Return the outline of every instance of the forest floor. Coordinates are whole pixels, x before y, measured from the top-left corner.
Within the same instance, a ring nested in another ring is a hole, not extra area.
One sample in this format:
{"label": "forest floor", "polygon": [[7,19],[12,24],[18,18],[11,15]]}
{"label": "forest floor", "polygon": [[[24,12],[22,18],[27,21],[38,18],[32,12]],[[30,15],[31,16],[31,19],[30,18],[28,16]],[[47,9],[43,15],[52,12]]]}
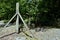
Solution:
{"label": "forest floor", "polygon": [[[31,29],[30,31],[35,35],[35,39],[36,38],[39,40],[60,40],[60,29],[56,28],[49,28],[51,29],[46,29],[46,31],[41,32],[43,31],[36,32],[35,29]],[[22,37],[23,39],[22,40],[26,39],[26,37],[24,33],[22,32],[19,34],[16,33],[16,27],[14,26],[9,26],[11,27],[4,28],[0,28],[0,40],[21,40]],[[28,40],[30,40],[29,38]]]}

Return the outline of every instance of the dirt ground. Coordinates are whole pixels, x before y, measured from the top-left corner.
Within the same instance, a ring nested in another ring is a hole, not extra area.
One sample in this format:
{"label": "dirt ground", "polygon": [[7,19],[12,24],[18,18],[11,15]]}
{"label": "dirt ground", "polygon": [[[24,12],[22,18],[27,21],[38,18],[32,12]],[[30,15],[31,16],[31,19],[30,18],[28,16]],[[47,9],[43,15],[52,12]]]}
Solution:
{"label": "dirt ground", "polygon": [[[60,29],[54,28],[50,28],[52,29],[47,29],[47,30],[42,32],[42,31],[37,32],[34,30],[29,30],[33,33],[31,34],[34,34],[35,38],[37,38],[37,40],[60,40]],[[17,35],[16,28],[15,26],[11,26],[11,27],[4,28],[0,28],[0,40],[20,40],[17,38],[22,38],[20,37],[26,38],[26,36],[22,31],[19,35],[18,33]],[[29,38],[29,40],[30,40],[30,39]],[[33,40],[33,39],[32,38],[32,40]]]}

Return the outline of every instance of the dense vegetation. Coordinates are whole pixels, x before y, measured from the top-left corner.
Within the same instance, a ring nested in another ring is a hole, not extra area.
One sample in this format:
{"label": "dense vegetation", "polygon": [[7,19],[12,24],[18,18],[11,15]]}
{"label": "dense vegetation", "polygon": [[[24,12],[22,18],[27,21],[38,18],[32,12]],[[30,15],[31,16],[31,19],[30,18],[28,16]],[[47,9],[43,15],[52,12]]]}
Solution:
{"label": "dense vegetation", "polygon": [[43,25],[46,26],[57,26],[59,24],[60,16],[59,18],[60,14],[60,3],[59,5],[60,0],[0,0],[0,20],[8,20],[15,14],[16,6],[16,2],[19,2],[20,4],[20,8],[19,9],[21,10],[19,10],[24,20],[27,20],[31,22],[32,23],[36,24],[36,26],[40,26],[38,25],[43,26]]}

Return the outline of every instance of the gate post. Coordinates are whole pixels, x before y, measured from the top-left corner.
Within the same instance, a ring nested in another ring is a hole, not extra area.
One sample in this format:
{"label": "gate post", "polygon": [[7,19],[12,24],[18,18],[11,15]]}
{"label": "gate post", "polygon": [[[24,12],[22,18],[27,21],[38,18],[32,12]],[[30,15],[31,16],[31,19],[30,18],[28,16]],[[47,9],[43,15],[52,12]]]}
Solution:
{"label": "gate post", "polygon": [[18,16],[19,10],[19,3],[16,3],[16,12],[17,16],[16,23],[16,28],[17,34],[20,30],[19,29],[19,14]]}
{"label": "gate post", "polygon": [[17,15],[16,23],[16,27],[17,33],[20,31],[19,28],[19,16]]}

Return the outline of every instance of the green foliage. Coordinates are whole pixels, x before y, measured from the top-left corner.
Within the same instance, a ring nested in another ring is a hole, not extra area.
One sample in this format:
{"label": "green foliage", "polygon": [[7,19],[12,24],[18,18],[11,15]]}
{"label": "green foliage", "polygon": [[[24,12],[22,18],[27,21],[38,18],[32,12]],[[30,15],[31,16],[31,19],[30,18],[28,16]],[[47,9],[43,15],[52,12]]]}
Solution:
{"label": "green foliage", "polygon": [[16,2],[12,0],[0,0],[0,5],[1,3],[0,8],[0,18],[3,17],[2,19],[10,19],[13,15],[15,12],[15,4]]}
{"label": "green foliage", "polygon": [[57,19],[60,19],[59,15],[60,17],[60,8],[59,3],[60,1],[58,0],[0,0],[0,20],[3,19],[7,19],[8,20],[14,15],[16,10],[15,11],[16,7],[16,2],[19,2],[20,4],[20,8],[19,9],[21,10],[19,10],[24,19],[27,19],[29,22],[28,18],[30,18],[31,21],[39,22],[41,24],[49,25],[47,24],[51,25],[57,22]]}

